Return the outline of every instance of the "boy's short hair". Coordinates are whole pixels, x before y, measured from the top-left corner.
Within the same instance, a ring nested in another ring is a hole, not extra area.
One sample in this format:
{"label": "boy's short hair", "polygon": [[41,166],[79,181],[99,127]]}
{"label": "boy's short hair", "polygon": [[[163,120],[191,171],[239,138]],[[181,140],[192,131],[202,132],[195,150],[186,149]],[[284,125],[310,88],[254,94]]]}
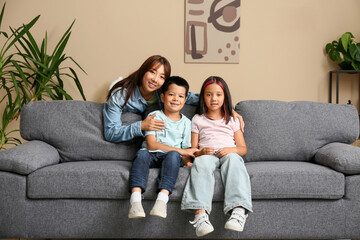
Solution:
{"label": "boy's short hair", "polygon": [[187,81],[183,78],[178,76],[170,76],[172,77],[168,77],[162,87],[162,93],[165,94],[165,93],[168,89],[171,84],[175,84],[179,86],[184,87],[186,91],[186,96],[187,96],[189,89],[189,85]]}

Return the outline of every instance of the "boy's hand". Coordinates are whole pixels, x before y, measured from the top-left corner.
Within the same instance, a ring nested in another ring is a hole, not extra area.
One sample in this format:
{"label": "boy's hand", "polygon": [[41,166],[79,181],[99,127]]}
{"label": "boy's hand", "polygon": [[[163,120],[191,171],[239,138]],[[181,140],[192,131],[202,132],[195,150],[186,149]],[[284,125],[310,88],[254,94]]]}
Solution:
{"label": "boy's hand", "polygon": [[185,167],[191,167],[192,165],[192,163],[193,162],[189,161],[185,163],[184,166]]}
{"label": "boy's hand", "polygon": [[183,156],[195,158],[195,157],[194,153],[199,150],[195,148],[189,148],[187,149],[182,149],[181,153],[179,153]]}
{"label": "boy's hand", "polygon": [[155,114],[149,116],[144,119],[141,123],[141,130],[150,131],[158,131],[164,129],[165,125],[164,121],[158,120],[153,118],[156,116],[156,112]]}
{"label": "boy's hand", "polygon": [[184,165],[184,167],[191,167],[192,165],[191,157],[189,156],[182,156],[182,160]]}

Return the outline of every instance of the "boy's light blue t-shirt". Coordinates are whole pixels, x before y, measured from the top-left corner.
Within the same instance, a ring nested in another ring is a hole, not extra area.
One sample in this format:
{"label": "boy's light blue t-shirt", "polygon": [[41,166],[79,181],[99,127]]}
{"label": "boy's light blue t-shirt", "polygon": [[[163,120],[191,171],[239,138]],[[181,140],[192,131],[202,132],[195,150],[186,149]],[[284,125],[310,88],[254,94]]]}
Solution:
{"label": "boy's light blue t-shirt", "polygon": [[[182,118],[178,121],[173,121],[166,116],[162,110],[158,110],[150,113],[149,115],[156,113],[155,119],[164,121],[166,126],[165,129],[157,131],[145,131],[145,136],[150,135],[155,135],[157,143],[158,142],[172,147],[184,149],[191,147],[191,122],[185,115],[181,114]],[[147,149],[146,141],[144,141],[142,145],[142,149]],[[159,150],[148,150],[151,152],[161,152],[166,153],[165,151]]]}

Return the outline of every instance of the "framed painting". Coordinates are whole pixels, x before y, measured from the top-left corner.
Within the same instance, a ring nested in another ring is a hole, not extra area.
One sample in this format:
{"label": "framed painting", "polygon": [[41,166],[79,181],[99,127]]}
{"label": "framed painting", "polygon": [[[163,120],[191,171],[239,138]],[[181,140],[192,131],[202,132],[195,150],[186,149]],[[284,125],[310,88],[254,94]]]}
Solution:
{"label": "framed painting", "polygon": [[238,63],[239,59],[240,39],[239,40],[240,20],[240,0],[185,0],[185,63]]}

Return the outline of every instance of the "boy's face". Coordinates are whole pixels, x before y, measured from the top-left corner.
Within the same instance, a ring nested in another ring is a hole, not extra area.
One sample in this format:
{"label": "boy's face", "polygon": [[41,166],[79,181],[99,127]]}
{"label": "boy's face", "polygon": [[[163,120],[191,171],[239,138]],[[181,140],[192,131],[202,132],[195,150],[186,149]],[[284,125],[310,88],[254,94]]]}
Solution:
{"label": "boy's face", "polygon": [[183,107],[186,101],[186,90],[184,87],[176,85],[177,84],[173,84],[169,85],[168,90],[164,93],[166,94],[161,94],[161,99],[164,105],[164,110],[168,112],[180,112],[180,111]]}

